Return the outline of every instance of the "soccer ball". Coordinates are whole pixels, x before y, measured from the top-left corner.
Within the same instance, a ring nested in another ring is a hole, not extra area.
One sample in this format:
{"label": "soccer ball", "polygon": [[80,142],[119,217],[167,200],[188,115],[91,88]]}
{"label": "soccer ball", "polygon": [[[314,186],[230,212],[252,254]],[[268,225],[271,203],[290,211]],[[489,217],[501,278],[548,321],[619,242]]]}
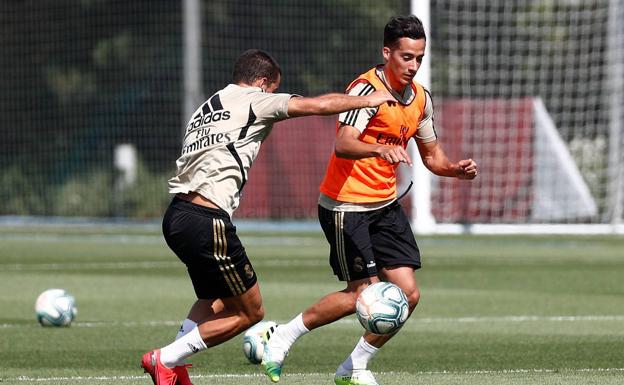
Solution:
{"label": "soccer ball", "polygon": [[369,286],[360,293],[356,303],[356,312],[358,320],[365,329],[375,334],[381,335],[394,333],[400,329],[407,319],[409,314],[408,303],[405,295],[399,287],[389,282],[379,282]]}
{"label": "soccer ball", "polygon": [[40,294],[35,303],[35,308],[37,319],[42,326],[69,326],[76,316],[77,310],[74,297],[63,289],[49,289]]}
{"label": "soccer ball", "polygon": [[272,321],[262,321],[253,326],[244,333],[243,342],[243,352],[248,361],[254,364],[258,364],[261,363],[264,350],[264,345],[263,338],[269,339],[277,327],[276,323]]}

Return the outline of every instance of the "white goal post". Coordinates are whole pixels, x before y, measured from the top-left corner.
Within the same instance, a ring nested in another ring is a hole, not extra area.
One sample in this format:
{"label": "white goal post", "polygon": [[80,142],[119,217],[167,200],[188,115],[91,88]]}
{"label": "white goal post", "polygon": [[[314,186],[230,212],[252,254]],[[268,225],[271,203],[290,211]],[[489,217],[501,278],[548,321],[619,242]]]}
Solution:
{"label": "white goal post", "polygon": [[[623,202],[624,196],[624,134],[623,96],[624,92],[624,29],[621,24],[624,7],[618,0],[604,0],[584,4],[567,0],[557,0],[542,8],[527,0],[513,3],[479,0],[470,5],[456,3],[449,0],[433,1],[411,0],[411,11],[424,22],[428,41],[425,58],[417,76],[419,82],[432,90],[436,107],[436,130],[440,133],[443,149],[450,141],[454,160],[472,156],[482,169],[477,181],[457,186],[431,174],[416,160],[410,176],[416,186],[411,193],[411,212],[414,231],[420,234],[451,233],[507,234],[512,233],[549,234],[624,234]],[[415,146],[409,145],[413,159],[420,159]],[[591,47],[587,51],[575,51],[574,46]],[[518,173],[515,182],[508,174]],[[443,25],[435,24],[435,19],[444,21]],[[432,72],[431,61],[436,63]]]}

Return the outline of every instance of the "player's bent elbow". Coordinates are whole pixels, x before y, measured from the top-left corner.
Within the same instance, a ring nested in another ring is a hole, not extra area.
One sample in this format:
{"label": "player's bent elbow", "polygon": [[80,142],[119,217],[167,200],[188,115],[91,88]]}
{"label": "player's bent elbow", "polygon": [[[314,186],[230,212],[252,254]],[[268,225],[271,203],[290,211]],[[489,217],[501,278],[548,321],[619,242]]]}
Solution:
{"label": "player's bent elbow", "polygon": [[438,168],[436,167],[434,162],[431,161],[431,159],[425,158],[423,158],[423,165],[431,172],[436,175],[440,176]]}
{"label": "player's bent elbow", "polygon": [[343,146],[340,142],[341,141],[336,141],[334,147],[334,152],[337,157],[344,158],[346,157],[345,154]]}
{"label": "player's bent elbow", "polygon": [[347,145],[339,140],[335,142],[334,151],[336,157],[350,159],[357,159],[358,157],[354,155],[352,151],[349,150]]}
{"label": "player's bent elbow", "polygon": [[342,148],[337,145],[336,145],[334,149],[335,156],[339,158],[349,158],[345,155],[347,155],[343,150]]}

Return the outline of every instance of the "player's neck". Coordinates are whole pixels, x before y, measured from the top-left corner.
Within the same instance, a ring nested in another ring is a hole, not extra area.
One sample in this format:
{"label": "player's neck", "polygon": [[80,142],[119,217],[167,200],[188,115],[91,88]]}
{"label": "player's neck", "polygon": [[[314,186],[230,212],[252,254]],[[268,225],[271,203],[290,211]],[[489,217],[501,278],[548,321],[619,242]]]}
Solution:
{"label": "player's neck", "polygon": [[381,72],[380,70],[381,78],[382,80],[391,91],[402,97],[405,95],[405,91],[408,87],[408,85],[404,86],[387,74],[385,66],[384,67]]}

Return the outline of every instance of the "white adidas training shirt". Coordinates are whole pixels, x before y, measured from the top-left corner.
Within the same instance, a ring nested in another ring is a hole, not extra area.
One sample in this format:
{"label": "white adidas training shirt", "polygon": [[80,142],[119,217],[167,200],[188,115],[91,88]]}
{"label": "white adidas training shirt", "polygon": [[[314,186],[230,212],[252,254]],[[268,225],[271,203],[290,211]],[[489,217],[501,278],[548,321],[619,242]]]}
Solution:
{"label": "white adidas training shirt", "polygon": [[288,100],[295,95],[280,93],[266,93],[257,87],[245,87],[231,84],[213,95],[194,112],[186,128],[181,155],[176,162],[177,167],[176,176],[169,180],[169,193],[182,193],[197,192],[217,205],[231,216],[239,205],[241,192],[247,180],[248,171],[256,158],[261,144],[271,131],[273,123],[288,118]]}

